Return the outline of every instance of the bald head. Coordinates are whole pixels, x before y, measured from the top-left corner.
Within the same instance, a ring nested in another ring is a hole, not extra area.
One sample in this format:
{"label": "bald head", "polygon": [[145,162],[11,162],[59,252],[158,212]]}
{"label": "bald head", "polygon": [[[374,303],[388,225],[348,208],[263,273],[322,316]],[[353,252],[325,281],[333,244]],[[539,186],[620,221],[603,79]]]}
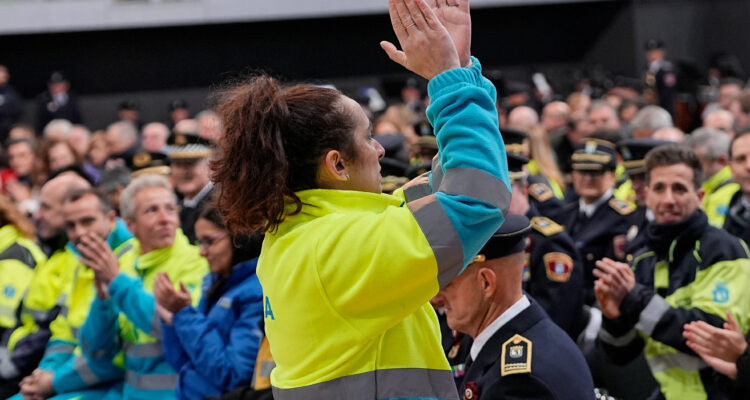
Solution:
{"label": "bald head", "polygon": [[724,132],[730,136],[730,138],[734,136],[734,117],[732,113],[726,110],[722,109],[717,109],[708,114],[705,119],[703,123],[703,127],[707,127],[716,129],[720,130]]}
{"label": "bald head", "polygon": [[62,201],[65,193],[69,190],[80,188],[87,188],[91,186],[87,181],[78,175],[73,173],[64,173],[45,183],[41,188],[39,198],[40,206],[34,217],[37,223],[38,231],[37,229],[38,236],[42,239],[46,239],[54,237],[63,232],[64,226],[64,220],[62,214]]}
{"label": "bald head", "polygon": [[533,108],[526,106],[519,106],[512,109],[508,117],[508,127],[523,130],[529,130],[539,124],[539,117],[537,113]]}
{"label": "bald head", "polygon": [[679,143],[683,141],[685,137],[685,133],[681,129],[674,127],[665,127],[660,129],[659,129],[652,134],[652,139],[666,140]]}
{"label": "bald head", "polygon": [[570,117],[570,107],[565,103],[561,101],[554,101],[547,104],[542,111],[541,121],[542,125],[547,132],[555,131],[566,127]]}
{"label": "bald head", "polygon": [[106,131],[106,141],[108,149],[108,153],[110,157],[123,153],[137,143],[138,137],[137,129],[133,123],[126,121],[121,121],[109,125]]}

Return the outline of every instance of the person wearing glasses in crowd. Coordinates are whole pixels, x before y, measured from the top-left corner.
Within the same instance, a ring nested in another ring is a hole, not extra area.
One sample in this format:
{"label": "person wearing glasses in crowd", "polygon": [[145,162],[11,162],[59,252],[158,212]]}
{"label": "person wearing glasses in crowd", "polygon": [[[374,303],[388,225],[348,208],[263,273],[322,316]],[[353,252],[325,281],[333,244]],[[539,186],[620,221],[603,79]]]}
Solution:
{"label": "person wearing glasses in crowd", "polygon": [[201,255],[208,260],[211,272],[204,278],[202,291],[203,295],[197,308],[191,306],[190,294],[185,290],[176,290],[166,273],[159,274],[154,285],[154,294],[159,307],[164,338],[163,345],[165,358],[179,374],[176,391],[177,399],[194,399],[220,395],[241,386],[249,385],[263,333],[260,325],[263,312],[261,287],[255,272],[263,235],[233,237],[227,232],[218,210],[209,206],[202,211],[194,226]]}

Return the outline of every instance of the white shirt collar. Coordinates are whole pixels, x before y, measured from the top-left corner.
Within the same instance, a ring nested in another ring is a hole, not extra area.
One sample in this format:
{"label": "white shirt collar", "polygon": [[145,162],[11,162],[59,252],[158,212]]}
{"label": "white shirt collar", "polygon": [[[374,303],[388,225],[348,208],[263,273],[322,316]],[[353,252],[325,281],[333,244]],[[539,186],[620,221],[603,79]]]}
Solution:
{"label": "white shirt collar", "polygon": [[475,361],[483,347],[490,338],[503,326],[523,311],[530,306],[530,301],[524,294],[520,299],[505,311],[481,332],[477,336],[474,340],[470,350],[471,359]]}
{"label": "white shirt collar", "polygon": [[604,195],[592,203],[590,204],[585,204],[583,198],[579,198],[579,212],[585,213],[587,217],[591,217],[598,208],[603,203],[612,196],[613,192],[612,187],[606,191]]}
{"label": "white shirt collar", "polygon": [[653,222],[655,218],[655,216],[653,212],[650,208],[647,208],[646,213],[645,215],[648,222]]}
{"label": "white shirt collar", "polygon": [[214,186],[213,182],[209,181],[209,183],[205,186],[201,190],[194,198],[190,199],[184,198],[182,203],[182,207],[195,208],[199,203],[210,191]]}

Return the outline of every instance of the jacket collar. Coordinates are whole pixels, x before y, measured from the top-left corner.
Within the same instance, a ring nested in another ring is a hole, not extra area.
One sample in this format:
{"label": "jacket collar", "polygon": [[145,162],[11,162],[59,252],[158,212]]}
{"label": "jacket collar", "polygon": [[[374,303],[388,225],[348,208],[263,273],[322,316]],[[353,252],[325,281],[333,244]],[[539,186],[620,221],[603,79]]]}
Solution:
{"label": "jacket collar", "polygon": [[388,194],[380,194],[357,191],[324,189],[310,189],[295,193],[302,203],[302,208],[299,213],[291,215],[296,210],[296,206],[292,201],[287,202],[285,209],[286,217],[275,234],[278,235],[288,231],[298,224],[331,214],[340,214],[365,211],[376,213],[384,211],[387,207],[394,206],[399,207],[405,204],[403,200]]}

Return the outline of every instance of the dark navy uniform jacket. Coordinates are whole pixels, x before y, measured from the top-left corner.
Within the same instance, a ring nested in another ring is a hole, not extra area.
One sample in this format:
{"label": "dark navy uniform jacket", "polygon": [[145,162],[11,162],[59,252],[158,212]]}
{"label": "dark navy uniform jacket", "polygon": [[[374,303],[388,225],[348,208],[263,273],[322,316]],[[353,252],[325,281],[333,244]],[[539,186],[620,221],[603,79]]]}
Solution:
{"label": "dark navy uniform jacket", "polygon": [[562,226],[545,217],[532,215],[535,209],[531,208],[527,215],[531,221],[532,230],[528,238],[528,244],[527,251],[529,256],[526,268],[524,268],[523,285],[524,290],[531,295],[548,314],[552,320],[572,337],[576,337],[580,333],[576,325],[576,321],[580,316],[583,303],[583,287],[584,283],[583,264],[573,241]]}
{"label": "dark navy uniform jacket", "polygon": [[[581,400],[594,399],[594,391],[593,382],[587,365],[580,351],[566,333],[559,328],[532,298],[531,305],[499,329],[485,344],[474,361],[467,362],[467,370],[462,387],[458,392],[463,399],[477,400],[548,399],[571,400]],[[503,363],[503,352],[506,358]]]}
{"label": "dark navy uniform jacket", "polygon": [[742,239],[746,242],[750,242],[750,215],[745,216],[750,213],[750,211],[746,211],[741,200],[743,196],[742,191],[738,191],[732,198],[729,205],[729,210],[724,223],[723,229],[733,235]]}
{"label": "dark navy uniform jacket", "polygon": [[584,271],[584,302],[589,305],[593,304],[595,300],[593,289],[595,262],[605,257],[618,261],[626,262],[625,248],[627,232],[638,222],[634,213],[635,207],[626,202],[611,197],[601,203],[590,217],[584,217],[579,210],[578,202],[571,203],[566,207],[569,213],[565,228],[575,242],[583,261]]}

